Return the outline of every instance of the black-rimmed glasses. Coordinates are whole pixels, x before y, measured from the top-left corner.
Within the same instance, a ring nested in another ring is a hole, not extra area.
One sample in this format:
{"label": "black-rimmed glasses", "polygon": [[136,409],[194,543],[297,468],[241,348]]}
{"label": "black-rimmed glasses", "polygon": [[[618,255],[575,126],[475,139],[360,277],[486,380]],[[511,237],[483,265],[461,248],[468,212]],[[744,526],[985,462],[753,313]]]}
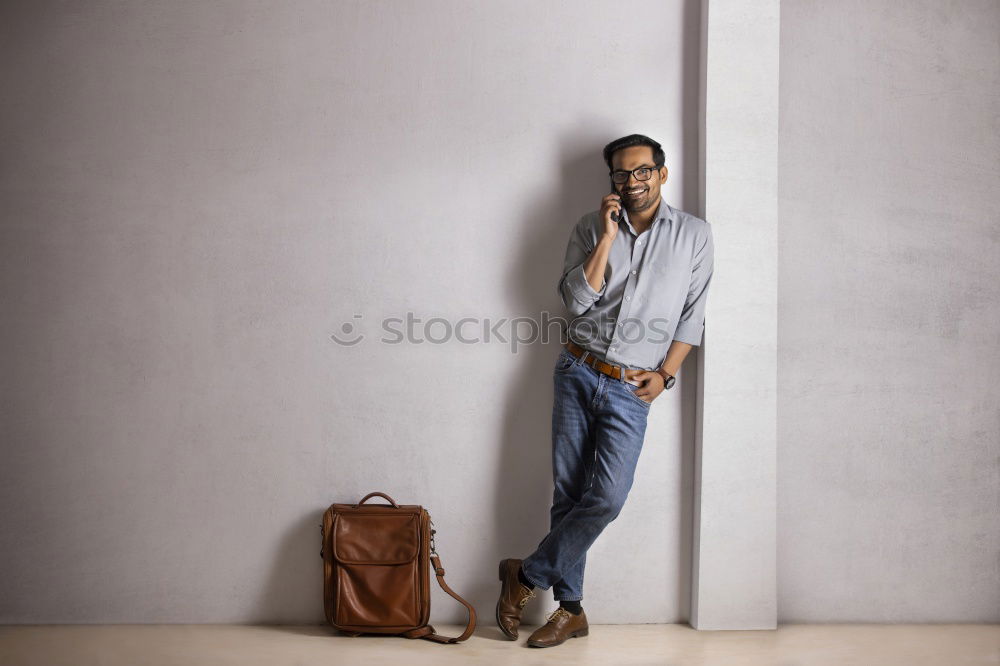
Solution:
{"label": "black-rimmed glasses", "polygon": [[610,172],[612,181],[617,184],[622,184],[627,182],[632,174],[639,181],[648,181],[651,177],[653,172],[660,167],[647,167],[643,166],[633,170],[615,170]]}

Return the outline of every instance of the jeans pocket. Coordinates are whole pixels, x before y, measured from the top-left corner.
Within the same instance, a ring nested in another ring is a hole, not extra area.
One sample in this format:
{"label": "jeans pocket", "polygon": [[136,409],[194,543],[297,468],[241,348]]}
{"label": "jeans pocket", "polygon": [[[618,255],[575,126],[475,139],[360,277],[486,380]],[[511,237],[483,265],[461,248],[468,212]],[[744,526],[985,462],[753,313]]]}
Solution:
{"label": "jeans pocket", "polygon": [[574,365],[577,359],[569,351],[564,349],[557,358],[555,363],[554,372],[558,374],[568,372]]}
{"label": "jeans pocket", "polygon": [[632,399],[647,408],[651,407],[651,402],[648,402],[635,394],[635,391],[640,387],[630,383],[626,382],[624,384],[625,391],[629,394]]}

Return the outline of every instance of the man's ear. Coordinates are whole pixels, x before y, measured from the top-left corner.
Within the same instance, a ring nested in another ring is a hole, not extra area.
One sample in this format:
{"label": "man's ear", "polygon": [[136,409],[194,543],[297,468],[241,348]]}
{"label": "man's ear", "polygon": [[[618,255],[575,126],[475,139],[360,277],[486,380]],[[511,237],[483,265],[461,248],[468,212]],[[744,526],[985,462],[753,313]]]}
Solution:
{"label": "man's ear", "polygon": [[660,167],[660,172],[661,182],[665,182],[667,179],[668,174],[668,170],[666,166],[664,165],[664,166]]}

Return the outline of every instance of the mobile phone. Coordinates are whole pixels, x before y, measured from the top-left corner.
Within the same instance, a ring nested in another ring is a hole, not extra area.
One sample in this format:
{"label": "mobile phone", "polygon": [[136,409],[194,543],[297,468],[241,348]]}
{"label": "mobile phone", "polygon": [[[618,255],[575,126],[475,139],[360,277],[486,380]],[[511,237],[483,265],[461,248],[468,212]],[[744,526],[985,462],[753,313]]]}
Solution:
{"label": "mobile phone", "polygon": [[[621,221],[619,212],[616,211],[611,214],[611,219],[617,223]],[[612,187],[611,194],[618,194],[613,185]],[[619,197],[619,207],[621,206],[620,199],[620,194]]]}

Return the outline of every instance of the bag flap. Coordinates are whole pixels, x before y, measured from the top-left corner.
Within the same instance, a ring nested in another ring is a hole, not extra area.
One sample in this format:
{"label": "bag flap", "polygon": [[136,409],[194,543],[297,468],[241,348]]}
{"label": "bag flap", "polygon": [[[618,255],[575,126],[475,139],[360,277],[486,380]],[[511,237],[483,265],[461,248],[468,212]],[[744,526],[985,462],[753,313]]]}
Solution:
{"label": "bag flap", "polygon": [[343,564],[401,564],[411,562],[417,557],[420,540],[418,516],[413,513],[390,513],[346,512],[335,515],[333,530],[334,558]]}

